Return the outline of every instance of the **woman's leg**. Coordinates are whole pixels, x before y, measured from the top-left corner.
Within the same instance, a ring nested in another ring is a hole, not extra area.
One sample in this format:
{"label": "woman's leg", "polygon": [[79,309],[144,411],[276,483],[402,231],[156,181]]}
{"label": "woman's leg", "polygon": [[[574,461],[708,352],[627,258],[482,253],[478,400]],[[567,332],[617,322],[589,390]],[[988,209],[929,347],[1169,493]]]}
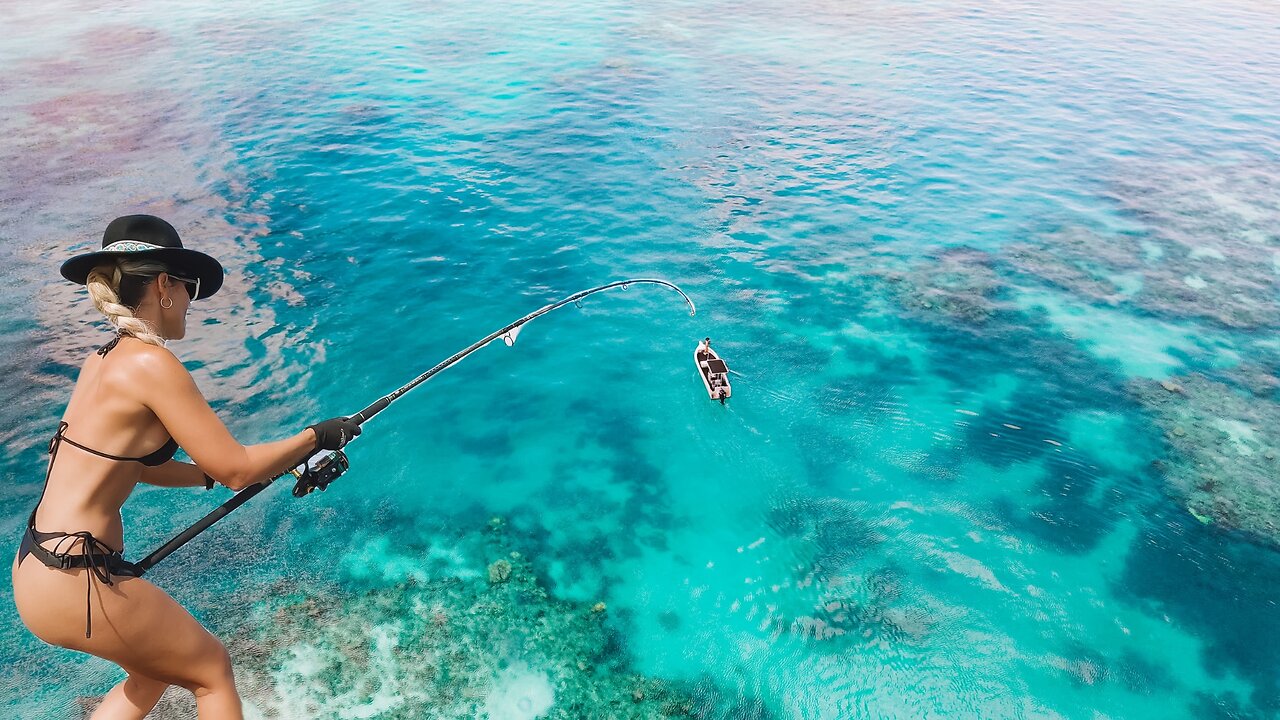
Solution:
{"label": "woman's leg", "polygon": [[29,557],[14,569],[15,601],[23,621],[32,632],[47,643],[85,652],[115,662],[136,678],[149,678],[151,688],[160,683],[179,685],[195,693],[200,718],[241,720],[241,705],[234,683],[229,655],[221,643],[164,591],[142,578],[117,578],[111,587],[94,582],[92,596],[92,638],[84,637],[86,570],[59,570],[46,567]]}
{"label": "woman's leg", "polygon": [[101,703],[89,720],[144,720],[145,716],[152,710],[169,684],[130,672],[127,678],[105,695]]}
{"label": "woman's leg", "polygon": [[236,691],[230,658],[224,646],[183,608],[163,591],[149,582],[139,578],[118,579],[113,587],[97,586],[102,615],[95,614],[93,637],[78,648],[113,661],[154,680],[184,687],[195,695],[199,718],[242,719],[241,702]]}

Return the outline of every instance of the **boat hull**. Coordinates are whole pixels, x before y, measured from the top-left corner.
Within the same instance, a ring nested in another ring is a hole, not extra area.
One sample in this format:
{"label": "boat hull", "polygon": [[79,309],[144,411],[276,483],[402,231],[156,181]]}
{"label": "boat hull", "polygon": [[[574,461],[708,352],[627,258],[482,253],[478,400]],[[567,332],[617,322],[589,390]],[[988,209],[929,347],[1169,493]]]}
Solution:
{"label": "boat hull", "polygon": [[694,352],[695,365],[698,370],[710,399],[724,401],[732,396],[732,389],[727,366],[714,350],[704,343],[699,343]]}

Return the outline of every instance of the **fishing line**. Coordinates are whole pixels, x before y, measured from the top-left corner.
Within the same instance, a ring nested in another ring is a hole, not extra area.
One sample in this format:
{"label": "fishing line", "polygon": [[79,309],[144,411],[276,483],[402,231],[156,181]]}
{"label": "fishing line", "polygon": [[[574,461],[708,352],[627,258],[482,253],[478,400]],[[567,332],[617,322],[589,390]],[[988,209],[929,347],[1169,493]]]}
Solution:
{"label": "fishing line", "polygon": [[[298,479],[293,494],[300,497],[318,489],[323,490],[349,467],[345,454],[340,451],[321,450],[291,470],[246,488],[137,563],[139,576],[282,477],[291,475]],[[522,327],[536,318],[571,303],[579,307],[583,298],[596,293],[620,287],[625,290],[634,284],[654,284],[670,288],[680,294],[689,307],[691,317],[697,313],[694,303],[679,287],[665,280],[648,278],[617,281],[578,292],[534,311],[496,331],[449,357],[386,396],[380,398],[351,417],[357,424],[362,425],[385,409],[393,402],[440,372],[456,364],[469,355],[499,339],[509,347],[514,345]]]}

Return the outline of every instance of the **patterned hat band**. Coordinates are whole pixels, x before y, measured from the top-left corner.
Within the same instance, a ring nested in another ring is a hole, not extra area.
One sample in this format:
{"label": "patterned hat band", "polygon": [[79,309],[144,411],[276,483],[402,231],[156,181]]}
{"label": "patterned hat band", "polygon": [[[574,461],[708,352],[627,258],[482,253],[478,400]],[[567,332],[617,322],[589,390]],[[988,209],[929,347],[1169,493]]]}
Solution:
{"label": "patterned hat band", "polygon": [[113,243],[103,248],[101,252],[137,252],[153,250],[167,249],[161,246],[151,244],[133,240],[121,240]]}

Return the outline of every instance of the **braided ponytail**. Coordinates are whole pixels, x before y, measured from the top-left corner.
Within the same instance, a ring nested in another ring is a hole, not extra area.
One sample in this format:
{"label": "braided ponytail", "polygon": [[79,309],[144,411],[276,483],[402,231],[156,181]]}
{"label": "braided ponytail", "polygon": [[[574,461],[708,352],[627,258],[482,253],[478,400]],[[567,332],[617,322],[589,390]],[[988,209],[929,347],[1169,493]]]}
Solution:
{"label": "braided ponytail", "polygon": [[[144,342],[163,347],[165,342],[146,321],[135,316],[130,304],[135,308],[141,298],[141,289],[154,280],[155,276],[168,270],[164,265],[153,260],[132,260],[119,258],[96,266],[87,276],[86,286],[90,296],[98,310],[103,313],[120,334],[134,337]],[[129,285],[128,291],[122,292],[122,283]]]}

